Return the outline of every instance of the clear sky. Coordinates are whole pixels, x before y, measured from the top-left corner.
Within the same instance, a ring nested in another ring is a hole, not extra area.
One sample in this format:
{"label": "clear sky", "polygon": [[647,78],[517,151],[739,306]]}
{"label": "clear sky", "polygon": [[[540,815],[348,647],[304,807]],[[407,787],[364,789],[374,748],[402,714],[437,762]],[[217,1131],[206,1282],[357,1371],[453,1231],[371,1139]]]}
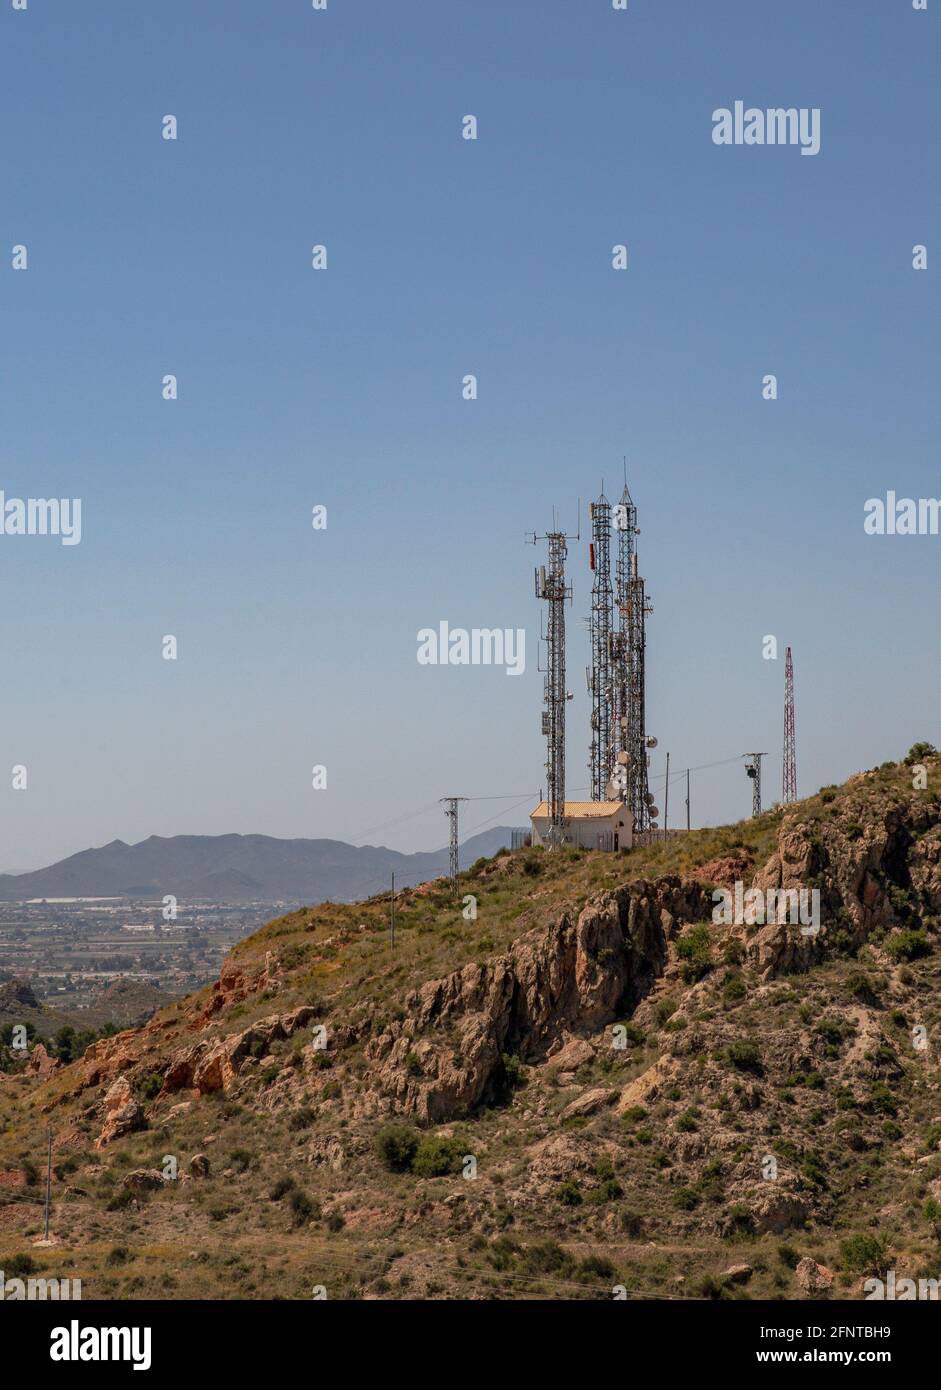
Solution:
{"label": "clear sky", "polygon": [[[545,778],[532,568],[543,556],[523,541],[558,515],[571,527],[603,479],[617,493],[624,454],[641,521],[641,566],[649,586],[648,705],[657,791],[667,749],[675,770],[766,749],[766,800],[780,794],[784,645],[795,649],[799,793],[904,753],[916,737],[941,742],[940,536],[865,536],[862,504],[871,496],[939,497],[939,2],[918,13],[908,0],[630,0],[624,13],[602,0],[333,0],[319,13],[305,0],[30,0],[25,13],[0,0],[0,487],[8,497],[81,497],[82,540],[0,535],[0,870],[20,871],[114,838],[240,831],[434,848],[447,838],[438,796],[507,797],[465,807],[464,826],[522,821]],[[416,632],[445,619],[453,626],[525,628],[527,672],[418,665]],[[715,146],[711,112],[735,104],[821,108],[821,149]],[[571,551],[569,794],[587,788],[587,546]],[[734,763],[693,775],[693,824],[735,819],[750,811],[750,783]],[[612,246],[628,245],[628,270],[611,269]],[[314,243],[328,246],[327,271],[310,268]],[[162,660],[163,635],[179,638],[179,660]],[[12,270],[12,247],[28,246],[28,271]],[[12,790],[10,768],[27,766],[28,790]],[[928,245],[928,270],[912,269],[914,244]],[[779,660],[762,659],[763,635],[778,637]],[[161,398],[165,374],[179,378],[179,400]],[[327,766],[327,790],[312,790],[312,765]],[[761,398],[765,374],[778,376],[778,400]],[[310,527],[316,503],[328,507],[326,531]],[[477,141],[461,138],[465,114],[479,120]],[[467,373],[478,376],[478,400],[461,398]],[[164,115],[177,116],[178,140],[162,139]]]}

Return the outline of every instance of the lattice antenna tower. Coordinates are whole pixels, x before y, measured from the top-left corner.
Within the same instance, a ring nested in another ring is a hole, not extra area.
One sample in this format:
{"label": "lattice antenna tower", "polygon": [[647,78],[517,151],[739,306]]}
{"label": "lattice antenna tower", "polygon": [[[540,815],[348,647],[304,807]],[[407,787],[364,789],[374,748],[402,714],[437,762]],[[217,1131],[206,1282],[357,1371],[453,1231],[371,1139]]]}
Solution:
{"label": "lattice antenna tower", "polygon": [[783,752],[783,803],[788,804],[797,801],[795,711],[792,652],[789,645],[786,650],[785,671],[784,745]]}
{"label": "lattice antenna tower", "polygon": [[572,697],[566,690],[565,633],[565,601],[573,596],[565,577],[565,564],[569,539],[578,539],[556,529],[542,536],[532,535],[533,544],[542,539],[547,542],[547,563],[535,570],[536,596],[547,603],[546,640],[546,666],[544,672],[544,706],[542,714],[542,730],[547,740],[547,758],[546,763],[548,812],[547,847],[556,847],[564,842],[565,820],[565,725],[566,703]]}
{"label": "lattice antenna tower", "polygon": [[599,801],[607,799],[606,789],[615,766],[614,725],[614,693],[612,675],[613,596],[610,561],[611,507],[602,489],[600,498],[589,506],[592,534],[589,550],[590,565],[593,575],[591,612],[589,622],[592,667],[587,672],[588,688],[591,699],[591,737],[589,762],[591,799]]}
{"label": "lattice antenna tower", "polygon": [[746,774],[752,781],[753,794],[752,813],[753,819],[758,817],[762,814],[761,793],[761,759],[767,754],[763,752],[754,752],[741,755],[749,760],[746,765]]}
{"label": "lattice antenna tower", "polygon": [[626,482],[620,503],[614,510],[614,524],[617,531],[615,590],[617,626],[611,640],[614,701],[613,721],[618,761],[625,769],[620,781],[621,799],[627,803],[632,813],[636,832],[650,829],[652,799],[648,787],[648,746],[655,746],[655,740],[648,739],[645,726],[645,618],[653,610],[646,599],[645,582],[639,573],[637,551],[637,511]]}
{"label": "lattice antenna tower", "polygon": [[468,799],[464,797],[449,797],[440,799],[445,808],[445,813],[449,822],[449,881],[452,892],[456,892],[459,867],[458,820],[458,803]]}

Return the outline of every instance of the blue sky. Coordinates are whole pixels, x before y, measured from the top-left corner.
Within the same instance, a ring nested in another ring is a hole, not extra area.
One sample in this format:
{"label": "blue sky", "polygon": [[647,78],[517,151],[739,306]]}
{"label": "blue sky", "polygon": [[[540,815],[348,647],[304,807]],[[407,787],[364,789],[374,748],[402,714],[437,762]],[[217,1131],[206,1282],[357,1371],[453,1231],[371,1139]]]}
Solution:
{"label": "blue sky", "polygon": [[[19,871],[113,838],[239,831],[435,847],[446,839],[438,796],[508,797],[466,808],[467,831],[490,818],[519,824],[544,779],[532,569],[541,557],[522,538],[618,482],[626,453],[649,592],[648,699],[655,790],[667,748],[677,770],[767,748],[766,798],[780,792],[784,645],[794,646],[801,793],[941,736],[938,577],[941,537],[864,536],[863,502],[876,495],[941,496],[938,439],[938,6],[915,13],[908,0],[632,1],[622,14],[604,0],[332,0],[324,13],[299,0],[30,1],[25,13],[0,0],[0,94],[4,174],[0,216],[0,486],[8,497],[81,496],[83,541],[0,536],[0,870]],[[416,632],[438,623],[527,629],[527,672],[418,666]],[[821,108],[822,151],[713,145],[712,110],[745,104]],[[587,544],[571,549],[569,791],[587,787]],[[693,775],[693,823],[733,820],[750,810],[750,786],[738,765]],[[179,661],[161,660],[162,634],[179,637]],[[12,245],[28,245],[29,271],[10,269]],[[310,269],[312,244],[327,244],[328,271]],[[611,270],[613,244],[629,246],[629,270]],[[28,766],[28,791],[11,790],[11,765]],[[778,636],[780,660],[762,660],[762,635]],[[928,244],[928,271],[912,270],[913,244]],[[309,526],[314,503],[328,506],[327,531]],[[479,118],[477,142],[460,138],[465,113]],[[778,375],[779,400],[762,400],[764,374]],[[328,767],[327,791],[311,789],[312,764]],[[179,400],[162,400],[164,374],[179,377]],[[479,399],[462,400],[464,374],[478,375]],[[160,138],[166,113],[180,122],[177,142]]]}

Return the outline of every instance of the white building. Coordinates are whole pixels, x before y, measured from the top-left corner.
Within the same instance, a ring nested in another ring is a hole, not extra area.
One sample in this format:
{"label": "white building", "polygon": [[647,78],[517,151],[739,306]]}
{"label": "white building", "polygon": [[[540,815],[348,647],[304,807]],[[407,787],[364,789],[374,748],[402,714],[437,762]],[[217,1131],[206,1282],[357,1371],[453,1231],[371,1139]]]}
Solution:
{"label": "white building", "polygon": [[[629,849],[632,845],[633,817],[626,804],[620,801],[580,801],[565,803],[564,845],[605,850]],[[546,845],[549,825],[549,804],[543,800],[530,815],[533,845]]]}

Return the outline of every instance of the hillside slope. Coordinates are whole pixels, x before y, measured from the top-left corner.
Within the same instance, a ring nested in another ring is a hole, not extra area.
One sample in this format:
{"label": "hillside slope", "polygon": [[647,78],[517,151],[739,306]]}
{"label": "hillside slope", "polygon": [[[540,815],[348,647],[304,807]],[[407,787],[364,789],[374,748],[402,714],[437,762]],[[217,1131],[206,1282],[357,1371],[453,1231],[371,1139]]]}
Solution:
{"label": "hillside slope", "polygon": [[[333,1297],[413,1298],[609,1297],[615,1284],[637,1297],[859,1297],[869,1274],[935,1278],[940,1270],[941,1104],[937,1059],[941,901],[941,762],[931,758],[927,786],[916,790],[911,767],[891,764],[756,820],[619,855],[530,851],[502,855],[463,875],[457,901],[440,882],[401,892],[392,947],[385,899],[299,911],[273,922],[235,948],[215,985],[158,1013],[144,1028],[93,1044],[82,1061],[47,1075],[6,1075],[0,1088],[0,1263],[26,1251],[40,1219],[38,1175],[48,1124],[54,1128],[54,1227],[61,1245],[29,1256],[46,1271],[83,1277],[86,1297],[309,1297],[317,1285]],[[714,887],[818,889],[820,932],[788,924],[713,923]]]}

